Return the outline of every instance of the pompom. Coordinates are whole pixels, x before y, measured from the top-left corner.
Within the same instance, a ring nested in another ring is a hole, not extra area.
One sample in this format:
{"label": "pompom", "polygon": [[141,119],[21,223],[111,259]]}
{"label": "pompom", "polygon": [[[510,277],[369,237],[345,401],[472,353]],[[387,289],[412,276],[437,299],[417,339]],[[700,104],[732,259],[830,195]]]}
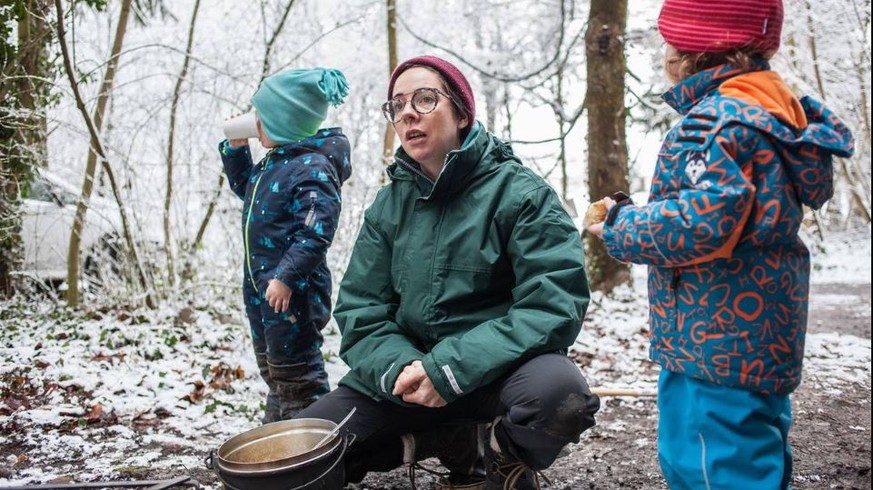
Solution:
{"label": "pompom", "polygon": [[318,85],[326,96],[330,104],[335,107],[343,103],[345,98],[348,94],[348,83],[344,75],[340,70],[332,69],[324,69],[322,78]]}

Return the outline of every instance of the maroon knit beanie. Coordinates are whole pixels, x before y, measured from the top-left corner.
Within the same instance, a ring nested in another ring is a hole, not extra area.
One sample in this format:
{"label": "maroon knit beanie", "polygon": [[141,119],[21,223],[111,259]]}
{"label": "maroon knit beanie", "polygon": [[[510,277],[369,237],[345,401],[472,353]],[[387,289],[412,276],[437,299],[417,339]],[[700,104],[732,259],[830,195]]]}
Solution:
{"label": "maroon knit beanie", "polygon": [[783,20],[783,7],[782,0],[665,0],[658,19],[658,28],[665,41],[678,50],[689,52],[720,52],[743,48],[765,51],[775,50],[779,47]]}
{"label": "maroon knit beanie", "polygon": [[439,73],[451,90],[460,100],[456,101],[469,118],[467,130],[475,123],[475,103],[471,87],[465,76],[452,64],[440,58],[433,56],[420,56],[409,59],[398,65],[392,73],[388,87],[388,99],[392,97],[394,84],[399,76],[401,74],[412,66],[417,65],[425,66],[433,69]]}

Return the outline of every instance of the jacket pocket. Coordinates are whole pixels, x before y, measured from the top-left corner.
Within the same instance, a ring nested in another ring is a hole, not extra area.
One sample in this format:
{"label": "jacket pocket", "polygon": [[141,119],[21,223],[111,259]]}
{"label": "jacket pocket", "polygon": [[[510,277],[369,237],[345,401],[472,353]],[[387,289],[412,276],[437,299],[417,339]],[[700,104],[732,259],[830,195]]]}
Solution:
{"label": "jacket pocket", "polygon": [[491,266],[480,266],[465,264],[436,264],[434,268],[432,290],[432,305],[434,319],[439,320],[461,318],[468,318],[471,322],[504,315],[511,298],[511,293],[514,283],[511,275],[502,273]]}

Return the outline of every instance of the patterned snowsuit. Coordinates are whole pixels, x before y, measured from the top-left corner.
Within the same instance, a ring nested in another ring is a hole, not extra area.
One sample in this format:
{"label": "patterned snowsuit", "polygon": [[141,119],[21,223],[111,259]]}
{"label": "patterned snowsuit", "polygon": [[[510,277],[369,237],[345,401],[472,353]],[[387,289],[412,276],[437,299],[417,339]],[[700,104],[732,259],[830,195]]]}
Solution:
{"label": "patterned snowsuit", "polygon": [[[798,236],[805,205],[818,210],[833,194],[833,155],[848,156],[854,151],[851,133],[838,117],[812,98],[797,99],[765,61],[758,62],[748,71],[724,65],[688,77],[665,95],[666,101],[684,117],[667,135],[659,156],[647,205],[636,206],[626,201],[611,208],[602,236],[610,254],[620,260],[649,265],[648,287],[650,308],[651,358],[661,366],[659,448],[664,472],[672,488],[784,488],[790,475],[791,457],[787,437],[791,417],[788,396],[800,383],[806,330],[810,266],[809,251]],[[746,465],[734,454],[737,447],[752,457]]]}
{"label": "patterned snowsuit", "polygon": [[[326,262],[326,254],[336,230],[341,208],[341,185],[351,174],[349,142],[339,128],[321,130],[312,137],[273,149],[254,167],[248,146],[232,149],[226,140],[219,147],[231,189],[243,200],[242,226],[245,249],[243,293],[256,357],[261,375],[269,386],[265,423],[288,418],[330,390],[320,349],[323,341],[320,331],[329,320],[331,309],[331,277]],[[277,279],[293,291],[288,311],[276,313],[263,296],[271,279]]]}

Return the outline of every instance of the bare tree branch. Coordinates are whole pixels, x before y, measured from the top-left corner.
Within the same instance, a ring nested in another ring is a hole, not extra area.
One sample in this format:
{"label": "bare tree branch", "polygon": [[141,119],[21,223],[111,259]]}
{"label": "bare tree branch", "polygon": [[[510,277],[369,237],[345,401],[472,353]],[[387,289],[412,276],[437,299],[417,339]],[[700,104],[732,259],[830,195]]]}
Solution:
{"label": "bare tree branch", "polygon": [[175,284],[175,273],[170,226],[170,215],[173,191],[174,147],[177,111],[183,82],[187,76],[190,62],[190,53],[192,49],[195,27],[200,4],[200,0],[195,0],[193,11],[188,31],[188,36],[185,55],[182,68],[177,78],[173,93],[170,111],[170,118],[168,132],[168,140],[166,160],[167,171],[163,215],[164,249],[167,261],[167,280],[171,286]]}
{"label": "bare tree branch", "polygon": [[146,305],[150,308],[156,308],[157,304],[152,296],[144,270],[138,256],[135,243],[133,239],[123,200],[122,199],[111,166],[106,158],[104,148],[94,122],[89,115],[83,99],[81,95],[65,39],[64,18],[64,11],[60,0],[54,0],[57,16],[56,29],[65,71],[69,80],[77,105],[90,135],[92,147],[100,159],[101,166],[107,174],[114,197],[118,205],[123,227],[123,231],[128,247],[128,252],[135,268],[141,285],[145,290],[145,296]]}
{"label": "bare tree branch", "polygon": [[277,39],[282,31],[286,22],[290,12],[294,5],[295,0],[290,0],[286,5],[278,23],[275,27],[270,38],[266,44],[265,48],[265,52],[262,65],[262,72],[259,80],[262,81],[268,74],[270,70],[270,63],[271,55]]}
{"label": "bare tree branch", "polygon": [[542,144],[560,141],[566,137],[573,129],[578,121],[585,112],[588,102],[588,97],[586,93],[585,98],[575,112],[571,118],[565,120],[565,122],[569,122],[569,126],[556,137],[540,140],[510,140],[510,144],[533,145]]}
{"label": "bare tree branch", "polygon": [[486,70],[469,61],[457,51],[439,45],[420,36],[406,24],[402,16],[398,16],[399,22],[403,27],[413,38],[430,47],[441,50],[453,56],[461,62],[482,75],[495,80],[508,83],[519,82],[533,78],[538,76],[550,69],[558,60],[561,56],[561,49],[564,43],[566,15],[565,0],[560,0],[560,29],[558,29],[558,39],[555,45],[555,49],[549,60],[544,65],[525,74],[517,75],[513,75],[503,74]]}

